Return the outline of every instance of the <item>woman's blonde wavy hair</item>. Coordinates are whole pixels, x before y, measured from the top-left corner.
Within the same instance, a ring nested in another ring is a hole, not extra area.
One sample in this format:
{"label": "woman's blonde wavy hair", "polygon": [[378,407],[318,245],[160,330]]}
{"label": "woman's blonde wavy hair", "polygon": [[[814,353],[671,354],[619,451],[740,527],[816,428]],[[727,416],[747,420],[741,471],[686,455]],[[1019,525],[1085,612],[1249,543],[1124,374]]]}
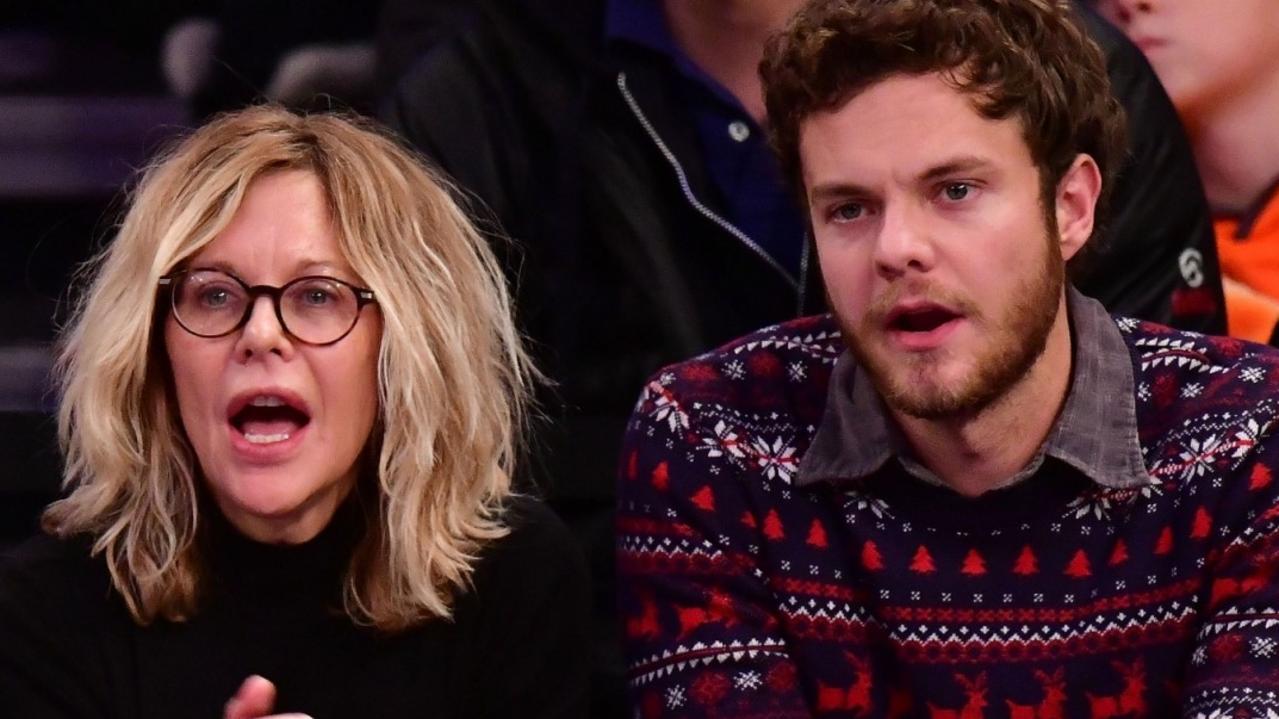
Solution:
{"label": "woman's blonde wavy hair", "polygon": [[260,106],[219,117],[180,142],[144,171],[114,242],[86,267],[87,286],[62,337],[56,369],[61,399],[58,420],[68,496],[50,506],[42,516],[45,529],[59,536],[89,534],[135,620],[144,625],[160,618],[178,622],[195,614],[208,574],[197,537],[201,531],[198,466],[179,419],[162,342],[157,339],[166,309],[157,305],[157,280],[214,239],[233,217],[255,177],[288,168],[312,172],[321,180],[345,258],[377,298],[384,322],[378,366],[379,415],[367,450],[377,475],[361,482],[381,489],[364,536],[353,554],[344,584],[344,609],[353,621],[392,631],[451,614],[452,598],[465,589],[481,546],[508,533],[503,514],[535,375],[512,320],[508,292],[495,256],[452,198],[447,184],[401,145],[357,118],[327,114],[299,115],[274,106]]}

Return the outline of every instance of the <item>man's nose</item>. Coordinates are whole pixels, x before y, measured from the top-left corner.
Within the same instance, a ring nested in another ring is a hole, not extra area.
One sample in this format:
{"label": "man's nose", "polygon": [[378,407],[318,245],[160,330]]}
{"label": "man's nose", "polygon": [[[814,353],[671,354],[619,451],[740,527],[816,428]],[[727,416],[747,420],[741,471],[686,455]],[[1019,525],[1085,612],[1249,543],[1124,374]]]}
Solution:
{"label": "man's nose", "polygon": [[1154,9],[1153,0],[1102,0],[1098,5],[1098,9],[1122,27],[1131,23],[1136,15],[1148,13]]}
{"label": "man's nose", "polygon": [[878,273],[889,280],[911,272],[926,272],[933,268],[934,260],[934,246],[930,228],[922,210],[904,202],[884,208],[874,252],[874,260]]}

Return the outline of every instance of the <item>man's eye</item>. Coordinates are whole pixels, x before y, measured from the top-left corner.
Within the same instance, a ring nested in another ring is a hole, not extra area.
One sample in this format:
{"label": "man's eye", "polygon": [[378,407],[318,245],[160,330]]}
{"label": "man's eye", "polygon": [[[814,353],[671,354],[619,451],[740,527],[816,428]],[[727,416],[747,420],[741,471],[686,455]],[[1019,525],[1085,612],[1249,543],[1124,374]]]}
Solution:
{"label": "man's eye", "polygon": [[960,183],[950,183],[945,186],[943,190],[944,196],[951,201],[960,201],[965,199],[970,195],[971,186],[967,183],[958,182]]}
{"label": "man's eye", "polygon": [[860,218],[864,213],[864,207],[858,203],[846,203],[838,206],[833,209],[830,214],[832,220],[836,222],[849,222]]}

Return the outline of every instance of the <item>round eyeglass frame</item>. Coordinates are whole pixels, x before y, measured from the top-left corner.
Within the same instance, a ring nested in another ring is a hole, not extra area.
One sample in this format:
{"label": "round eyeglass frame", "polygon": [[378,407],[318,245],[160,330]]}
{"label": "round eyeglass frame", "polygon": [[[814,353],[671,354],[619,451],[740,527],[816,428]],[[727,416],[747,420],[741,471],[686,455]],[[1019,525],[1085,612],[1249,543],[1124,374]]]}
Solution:
{"label": "round eyeglass frame", "polygon": [[[169,273],[159,278],[157,285],[169,295],[169,307],[177,323],[187,332],[198,337],[210,339],[227,336],[243,328],[251,317],[258,297],[266,296],[271,299],[276,318],[281,328],[288,336],[301,343],[313,346],[329,346],[342,340],[354,329],[362,314],[363,307],[378,302],[373,291],[327,275],[306,275],[295,278],[281,286],[263,285],[250,285],[237,276],[221,269],[204,267],[182,270]],[[290,330],[283,316],[281,298],[290,287],[307,280],[322,280],[339,284],[352,290],[356,298],[356,312],[348,328],[334,339],[324,342],[314,342],[304,339]],[[215,272],[230,278],[244,288],[249,298],[243,316],[227,331],[215,334],[206,334],[197,332],[186,325],[176,307],[176,289],[184,277],[195,272]]]}

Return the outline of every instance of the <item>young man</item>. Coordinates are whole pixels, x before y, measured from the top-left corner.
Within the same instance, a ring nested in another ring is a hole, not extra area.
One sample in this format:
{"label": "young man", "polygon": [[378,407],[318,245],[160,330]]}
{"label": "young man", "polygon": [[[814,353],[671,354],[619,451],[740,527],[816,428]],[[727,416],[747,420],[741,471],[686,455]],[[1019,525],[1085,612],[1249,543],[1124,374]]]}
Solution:
{"label": "young man", "polygon": [[[769,149],[757,67],[767,38],[803,3],[794,0],[467,0],[473,20],[458,24],[399,81],[386,100],[383,117],[496,217],[502,232],[515,241],[497,240],[515,284],[522,328],[534,340],[541,366],[556,383],[543,402],[551,419],[534,439],[527,467],[586,547],[596,582],[600,627],[610,627],[615,612],[612,519],[616,499],[611,479],[636,390],[654,370],[762,326],[825,310],[803,216]],[[1140,133],[1115,187],[1113,213],[1079,285],[1114,311],[1207,333],[1224,332],[1224,311],[1209,214],[1176,113],[1137,47],[1091,12],[1084,19],[1105,53],[1112,84]],[[596,681],[620,708],[595,710],[597,717],[624,714],[623,667],[618,642],[609,642],[596,665],[613,677]],[[407,15],[439,12],[420,0],[388,0],[386,11],[398,29]]]}
{"label": "young man", "polygon": [[1062,3],[1043,0],[827,0],[809,5],[770,48],[763,65],[768,112],[783,165],[802,189],[833,314],[769,328],[662,372],[646,386],[629,428],[621,463],[619,567],[633,694],[644,716],[1187,716],[1273,717],[1279,709],[1279,446],[1270,436],[1279,402],[1269,388],[1279,357],[1262,348],[1111,316],[1068,284],[1066,269],[1093,236],[1114,167],[1123,155],[1122,116],[1110,92],[1100,54]]}
{"label": "young man", "polygon": [[1279,122],[1279,4],[1271,0],[1098,0],[1097,7],[1142,48],[1171,96],[1189,132],[1207,195],[1215,214],[1218,249],[1226,286],[1228,319],[1231,335],[1262,342],[1275,340],[1279,309]]}

